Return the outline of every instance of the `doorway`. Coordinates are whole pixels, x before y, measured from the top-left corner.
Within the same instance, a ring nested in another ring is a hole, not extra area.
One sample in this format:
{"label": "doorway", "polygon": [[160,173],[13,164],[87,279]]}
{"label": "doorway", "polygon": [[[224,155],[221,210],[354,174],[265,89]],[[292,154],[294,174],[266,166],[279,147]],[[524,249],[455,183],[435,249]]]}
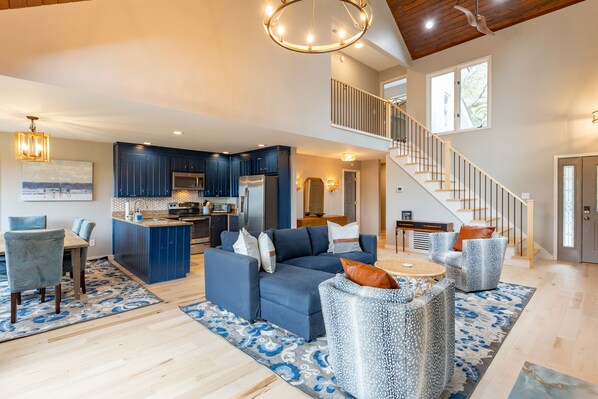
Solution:
{"label": "doorway", "polygon": [[352,223],[358,221],[359,217],[359,181],[358,183],[359,175],[359,171],[353,170],[343,170],[343,207],[344,215],[347,219],[347,223]]}
{"label": "doorway", "polygon": [[598,263],[598,156],[585,156],[581,157],[562,158],[558,160],[558,175],[557,179],[558,195],[557,203],[558,211],[558,259],[568,261],[579,262]]}

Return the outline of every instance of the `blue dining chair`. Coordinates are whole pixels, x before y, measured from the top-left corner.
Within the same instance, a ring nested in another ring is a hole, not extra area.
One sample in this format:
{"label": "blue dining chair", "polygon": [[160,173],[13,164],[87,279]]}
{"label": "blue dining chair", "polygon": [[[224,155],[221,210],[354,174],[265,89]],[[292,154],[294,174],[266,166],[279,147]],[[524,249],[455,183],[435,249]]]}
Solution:
{"label": "blue dining chair", "polygon": [[78,217],[74,220],[72,228],[72,232],[78,235],[81,229],[82,224],[84,220],[84,218]]}
{"label": "blue dining chair", "polygon": [[[80,255],[80,266],[81,293],[86,294],[85,272],[86,264],[87,264],[88,248],[82,248]],[[96,223],[88,220],[83,220],[78,234],[81,238],[88,242],[90,240],[92,232],[96,225]],[[68,250],[64,257],[63,262],[63,273],[70,273],[72,279],[72,260],[70,252]]]}
{"label": "blue dining chair", "polygon": [[17,304],[21,304],[21,293],[28,290],[40,289],[41,295],[41,303],[45,302],[46,287],[55,286],[55,313],[60,314],[62,265],[65,233],[63,229],[37,232],[8,232],[4,233],[7,267],[7,275],[11,297],[11,323],[16,323],[16,316]]}
{"label": "blue dining chair", "polygon": [[8,217],[8,230],[11,231],[36,230],[45,229],[47,228],[47,216],[32,216],[20,217],[14,216]]}

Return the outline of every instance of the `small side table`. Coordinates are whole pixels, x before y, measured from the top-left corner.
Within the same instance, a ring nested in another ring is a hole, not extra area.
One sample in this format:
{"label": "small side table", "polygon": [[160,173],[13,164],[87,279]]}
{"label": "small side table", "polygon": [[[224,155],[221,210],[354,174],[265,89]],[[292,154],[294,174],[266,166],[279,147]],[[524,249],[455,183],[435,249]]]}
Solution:
{"label": "small side table", "polygon": [[[408,286],[411,281],[415,282],[416,291],[415,294],[420,297],[429,287],[445,278],[446,274],[446,269],[442,266],[425,260],[404,258],[394,258],[375,262],[375,266],[385,270],[390,273],[398,277],[400,281],[403,279]],[[404,266],[409,264],[413,266]]]}

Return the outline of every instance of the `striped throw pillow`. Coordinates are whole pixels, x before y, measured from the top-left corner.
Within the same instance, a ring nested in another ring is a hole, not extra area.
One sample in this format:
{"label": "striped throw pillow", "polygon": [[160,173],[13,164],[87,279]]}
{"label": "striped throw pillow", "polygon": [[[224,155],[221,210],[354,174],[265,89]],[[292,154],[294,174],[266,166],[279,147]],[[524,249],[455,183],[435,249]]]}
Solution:
{"label": "striped throw pillow", "polygon": [[359,242],[359,227],[356,222],[348,224],[344,226],[328,221],[327,221],[329,237],[329,252],[335,253],[335,254],[351,252],[362,252]]}

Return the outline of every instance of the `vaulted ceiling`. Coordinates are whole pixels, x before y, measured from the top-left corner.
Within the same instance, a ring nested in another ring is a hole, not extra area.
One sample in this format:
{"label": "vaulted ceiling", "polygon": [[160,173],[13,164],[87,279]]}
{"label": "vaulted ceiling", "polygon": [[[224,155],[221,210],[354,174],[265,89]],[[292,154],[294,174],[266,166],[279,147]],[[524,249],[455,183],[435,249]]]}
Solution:
{"label": "vaulted ceiling", "polygon": [[[466,17],[463,13],[453,8],[457,4],[473,11],[475,10],[475,0],[387,0],[400,31],[413,59],[417,59],[440,51],[482,36],[476,29],[468,24]],[[494,32],[580,2],[585,0],[479,0],[479,13],[486,17],[488,26]],[[432,21],[434,27],[427,29],[425,25],[428,21]]]}
{"label": "vaulted ceiling", "polygon": [[82,1],[87,1],[85,0],[0,0],[0,10],[39,6],[66,3]]}

